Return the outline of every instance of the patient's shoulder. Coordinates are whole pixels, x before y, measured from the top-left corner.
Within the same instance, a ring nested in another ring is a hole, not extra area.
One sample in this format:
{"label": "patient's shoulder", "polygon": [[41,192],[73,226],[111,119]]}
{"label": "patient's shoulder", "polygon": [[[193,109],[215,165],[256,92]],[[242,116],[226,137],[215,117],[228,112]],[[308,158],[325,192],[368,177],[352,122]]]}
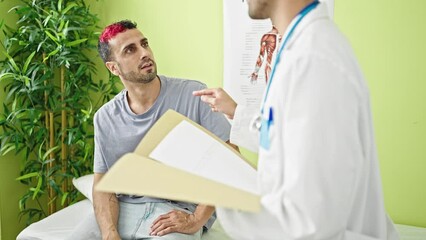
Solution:
{"label": "patient's shoulder", "polygon": [[173,77],[159,76],[161,80],[163,85],[168,89],[173,91],[177,90],[184,91],[193,91],[202,89],[206,88],[206,84],[203,83],[197,80],[187,79],[177,78]]}

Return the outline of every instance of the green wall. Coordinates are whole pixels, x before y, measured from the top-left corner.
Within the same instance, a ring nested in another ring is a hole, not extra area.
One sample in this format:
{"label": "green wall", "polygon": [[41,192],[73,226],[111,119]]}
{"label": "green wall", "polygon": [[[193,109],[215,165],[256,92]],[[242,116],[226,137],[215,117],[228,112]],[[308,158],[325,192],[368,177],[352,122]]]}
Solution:
{"label": "green wall", "polygon": [[[19,198],[24,192],[24,186],[15,180],[19,175],[20,160],[13,154],[7,154],[9,155],[0,157],[0,239],[7,240],[15,239],[20,230],[24,228],[25,224],[23,221],[19,223],[18,213],[19,215],[19,209],[18,204]],[[16,0],[8,0],[0,3],[0,21],[4,20],[6,24],[13,26],[16,21],[15,15],[7,13],[10,8],[19,2]],[[4,84],[0,83],[0,102],[2,104],[5,96],[3,90]],[[4,34],[1,31],[0,36],[0,40],[3,41]],[[0,59],[4,59],[3,53],[0,53]],[[1,104],[0,107],[0,111],[3,111],[3,105]],[[0,46],[0,52],[3,50]]]}
{"label": "green wall", "polygon": [[216,86],[221,84],[223,72],[222,65],[223,54],[222,50],[223,46],[222,21],[222,5],[220,0],[205,0],[201,1],[193,0],[143,0],[145,1],[135,0],[118,1],[112,0],[101,0],[98,2],[91,0],[93,6],[102,4],[103,8],[99,8],[99,15],[102,26],[124,19],[129,19],[137,22],[139,28],[149,40],[156,59],[160,74],[180,77],[184,77],[201,80],[212,86]]}
{"label": "green wall", "polygon": [[375,0],[341,1],[337,0],[335,7],[335,21],[351,42],[368,82],[370,88],[375,130],[382,175],[386,205],[388,212],[396,222],[426,227],[426,78],[426,16],[424,12],[426,1],[422,0],[409,0],[405,1],[387,0]]}
{"label": "green wall", "polygon": [[[420,0],[397,1],[393,0],[366,0],[350,1],[336,0],[335,21],[351,42],[370,86],[375,127],[387,210],[395,222],[426,227],[426,178],[426,118],[426,45],[426,29],[423,25],[426,21],[426,15],[420,12],[426,8],[426,1]],[[201,80],[212,87],[222,85],[223,66],[222,0],[128,0],[124,1],[108,0],[87,0],[101,19],[100,26],[124,19],[135,20],[142,31],[149,39],[156,58],[160,74]],[[0,215],[4,240],[10,240],[22,226],[17,226],[13,219],[17,219],[17,190],[20,186],[13,180],[18,173],[18,164],[9,157],[0,157]],[[11,0],[6,3],[0,3],[0,16],[4,16],[5,11]],[[107,69],[99,68],[100,76],[105,79]]]}

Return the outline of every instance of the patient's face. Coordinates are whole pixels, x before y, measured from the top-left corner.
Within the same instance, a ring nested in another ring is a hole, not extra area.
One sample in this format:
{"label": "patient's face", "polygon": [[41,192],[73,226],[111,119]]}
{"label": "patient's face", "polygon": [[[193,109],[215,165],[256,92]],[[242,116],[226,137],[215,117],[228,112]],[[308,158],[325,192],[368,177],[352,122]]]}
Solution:
{"label": "patient's face", "polygon": [[108,67],[112,72],[114,74],[120,77],[123,81],[127,81],[139,83],[147,83],[152,81],[157,75],[157,69],[153,53],[148,43],[148,39],[137,29],[131,29],[121,33],[111,39],[109,43],[111,50],[113,68]]}

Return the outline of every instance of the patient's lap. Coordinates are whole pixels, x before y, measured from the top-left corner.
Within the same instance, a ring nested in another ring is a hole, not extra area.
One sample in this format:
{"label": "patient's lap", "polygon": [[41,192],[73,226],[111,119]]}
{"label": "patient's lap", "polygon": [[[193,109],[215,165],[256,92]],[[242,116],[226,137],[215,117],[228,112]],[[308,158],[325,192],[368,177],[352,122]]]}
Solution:
{"label": "patient's lap", "polygon": [[[119,223],[118,230],[122,239],[124,240],[131,239],[160,239],[160,237],[152,236],[149,235],[152,222],[161,215],[167,213],[176,208],[177,207],[167,203],[147,203],[135,204],[120,202]],[[89,214],[84,221],[81,222],[74,230],[68,239],[73,240],[101,239],[101,235],[94,214]],[[170,240],[200,240],[202,228],[200,231],[192,235],[176,233],[172,233],[161,237],[161,239]],[[179,209],[185,211],[187,210],[181,209]]]}

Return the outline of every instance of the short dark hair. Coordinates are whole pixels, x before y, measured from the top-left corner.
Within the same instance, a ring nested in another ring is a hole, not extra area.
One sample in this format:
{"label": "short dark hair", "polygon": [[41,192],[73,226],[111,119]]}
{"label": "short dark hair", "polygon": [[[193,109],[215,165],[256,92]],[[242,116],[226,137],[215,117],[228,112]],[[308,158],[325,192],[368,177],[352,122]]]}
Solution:
{"label": "short dark hair", "polygon": [[134,29],[138,26],[137,25],[136,23],[129,20],[121,20],[123,21],[116,22],[106,27],[105,28],[99,38],[98,45],[98,51],[103,61],[106,62],[111,60],[110,57],[111,52],[110,50],[109,41],[113,38],[119,33],[123,32],[130,29]]}

